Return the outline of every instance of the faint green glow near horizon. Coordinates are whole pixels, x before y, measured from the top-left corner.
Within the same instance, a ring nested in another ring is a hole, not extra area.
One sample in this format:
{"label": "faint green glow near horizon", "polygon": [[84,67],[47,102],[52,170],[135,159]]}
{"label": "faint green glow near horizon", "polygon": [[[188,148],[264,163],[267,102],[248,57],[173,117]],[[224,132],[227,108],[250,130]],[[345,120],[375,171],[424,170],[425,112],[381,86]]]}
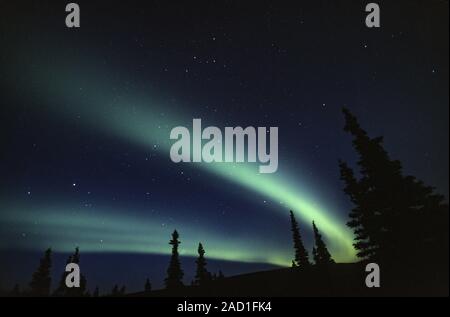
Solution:
{"label": "faint green glow near horizon", "polygon": [[[73,66],[69,67],[54,67],[44,67],[39,74],[40,83],[36,84],[37,78],[35,69],[30,76],[36,90],[46,98],[48,103],[54,111],[72,119],[78,117],[80,122],[94,131],[108,134],[144,148],[155,148],[160,150],[168,156],[171,143],[169,136],[171,128],[182,125],[189,127],[193,119],[180,111],[172,111],[147,95],[133,92],[111,93],[113,84],[107,82],[104,76],[80,74],[79,69]],[[353,235],[343,222],[333,216],[332,209],[324,208],[315,202],[314,197],[298,188],[293,188],[291,183],[282,175],[290,171],[284,171],[273,174],[258,174],[256,165],[223,163],[178,163],[189,164],[212,173],[247,190],[266,197],[279,205],[279,211],[288,217],[287,209],[292,209],[301,222],[310,226],[313,219],[327,238],[332,254],[337,261],[348,262],[355,259],[355,251],[353,247]],[[289,264],[291,258],[275,261],[281,263]],[[164,240],[163,249],[155,251],[167,252],[166,241]],[[217,250],[217,256],[224,258],[226,254]],[[237,252],[235,247],[233,253]]]}
{"label": "faint green glow near horizon", "polygon": [[[264,241],[246,244],[243,236],[230,237],[189,223],[173,223],[169,225],[162,225],[164,219],[153,216],[149,217],[143,216],[137,217],[128,215],[124,210],[98,208],[95,212],[81,211],[77,208],[67,206],[71,205],[66,203],[58,205],[51,205],[29,208],[25,205],[11,204],[4,206],[8,211],[3,217],[2,222],[15,230],[19,229],[28,234],[15,241],[17,247],[43,250],[49,247],[56,252],[68,252],[76,247],[80,247],[83,252],[114,252],[133,253],[170,254],[171,250],[168,242],[174,226],[180,233],[181,245],[179,251],[182,256],[197,256],[197,244],[202,241],[206,249],[208,258],[215,259],[253,263],[267,263],[283,266],[288,265],[289,254],[284,250],[276,250],[276,252],[267,252]],[[10,241],[1,238],[0,247],[5,248],[11,247]],[[8,234],[8,228],[3,234]]]}

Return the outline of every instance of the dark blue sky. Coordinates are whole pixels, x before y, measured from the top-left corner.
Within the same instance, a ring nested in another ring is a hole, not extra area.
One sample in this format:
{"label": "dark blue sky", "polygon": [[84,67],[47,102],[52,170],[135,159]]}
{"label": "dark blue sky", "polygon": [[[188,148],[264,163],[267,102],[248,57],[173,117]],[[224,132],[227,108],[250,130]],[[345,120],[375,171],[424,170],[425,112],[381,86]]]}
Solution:
{"label": "dark blue sky", "polygon": [[[262,1],[241,3],[237,1],[189,2],[174,3],[130,1],[126,2],[77,1],[81,8],[81,28],[68,30],[64,24],[64,4],[19,3],[12,4],[1,4],[1,108],[3,146],[0,228],[2,262],[8,262],[6,250],[35,252],[50,246],[69,253],[79,243],[82,251],[97,253],[109,238],[115,241],[109,245],[117,261],[132,268],[134,259],[119,252],[154,253],[169,252],[170,232],[177,227],[189,248],[202,239],[208,253],[223,260],[277,263],[289,262],[291,251],[288,211],[291,206],[232,180],[223,179],[190,165],[177,165],[170,161],[168,152],[152,146],[144,147],[132,140],[107,133],[93,108],[101,106],[105,118],[118,112],[113,103],[151,97],[161,105],[156,111],[151,102],[136,105],[131,102],[121,104],[122,109],[129,110],[136,106],[153,112],[152,122],[165,122],[168,114],[183,114],[185,118],[201,118],[210,126],[279,126],[280,182],[292,191],[326,211],[335,227],[344,228],[350,206],[339,179],[338,158],[354,163],[356,158],[349,136],[344,133],[341,109],[344,105],[354,113],[371,136],[384,135],[385,145],[391,157],[402,161],[405,173],[415,175],[448,197],[448,3],[444,1],[411,1],[381,2],[381,29],[368,29],[365,25],[364,1],[313,1],[291,5]],[[310,222],[301,222],[301,228],[308,247],[312,244]],[[338,255],[339,241],[328,241]],[[127,129],[133,130],[133,122],[124,120]],[[98,221],[95,235],[89,226]],[[31,275],[31,266],[22,275]],[[91,100],[109,101],[101,105]],[[149,239],[144,236],[147,223]],[[93,281],[97,273],[90,272]]]}

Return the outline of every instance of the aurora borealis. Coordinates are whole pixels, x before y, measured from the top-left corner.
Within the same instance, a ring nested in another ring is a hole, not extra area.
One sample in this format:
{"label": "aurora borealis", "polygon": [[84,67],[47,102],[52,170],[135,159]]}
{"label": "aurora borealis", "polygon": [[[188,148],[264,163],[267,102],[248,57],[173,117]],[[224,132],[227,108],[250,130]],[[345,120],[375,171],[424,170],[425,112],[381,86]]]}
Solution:
{"label": "aurora borealis", "polygon": [[[338,21],[331,18],[326,22],[315,18],[319,13],[331,16],[334,9],[345,16],[359,13],[359,8],[341,12],[339,7],[326,10],[308,5],[308,10],[298,10],[242,7],[242,15],[225,5],[221,10],[205,5],[203,15],[186,4],[117,5],[104,14],[98,14],[101,2],[80,2],[83,14],[80,30],[65,30],[59,6],[43,5],[18,17],[23,5],[11,5],[9,17],[3,19],[2,38],[7,44],[2,52],[2,118],[9,118],[1,127],[7,137],[2,188],[0,192],[0,249],[40,252],[50,246],[57,252],[71,252],[76,245],[85,253],[114,253],[118,259],[122,253],[169,254],[168,239],[175,228],[181,233],[181,255],[195,256],[198,242],[204,243],[208,259],[289,266],[293,256],[288,213],[291,208],[299,220],[308,251],[312,248],[312,220],[320,228],[336,262],[356,261],[352,234],[346,224],[350,204],[342,191],[337,164],[339,158],[355,162],[350,140],[344,133],[340,110],[343,104],[354,110],[370,133],[384,135],[393,156],[403,160],[413,157],[404,167],[436,185],[448,196],[448,181],[431,166],[440,166],[448,172],[448,153],[442,145],[448,140],[448,96],[444,89],[448,74],[448,60],[422,48],[415,51],[416,58],[426,58],[430,64],[412,66],[401,55],[405,46],[415,45],[414,30],[407,35],[404,24],[398,22],[377,33],[369,33],[363,26],[353,27],[357,17],[347,19],[339,35],[332,33]],[[169,160],[170,130],[177,125],[190,126],[193,118],[201,118],[203,124],[218,126],[279,126],[279,168],[275,174],[259,174],[256,163],[174,163]],[[414,76],[424,78],[420,89],[415,89]],[[432,99],[436,107],[423,107],[424,102]],[[425,44],[438,45],[431,39],[421,39]],[[39,16],[46,16],[46,23],[38,24]],[[425,141],[435,135],[434,142]]]}
{"label": "aurora borealis", "polygon": [[[141,97],[141,99],[127,98],[115,99],[109,98],[107,88],[112,86],[106,84],[105,80],[97,75],[94,80],[83,78],[76,69],[87,69],[81,65],[67,68],[45,65],[39,73],[44,85],[36,87],[39,92],[45,92],[50,106],[62,120],[79,115],[81,124],[95,133],[102,132],[124,140],[142,148],[151,147],[156,148],[159,154],[167,157],[172,142],[169,138],[170,128],[185,122],[189,122],[189,118],[185,115],[172,115],[169,108],[165,110],[150,98]],[[190,168],[199,168],[225,179],[244,188],[244,190],[256,192],[279,205],[274,212],[284,211],[288,208],[292,209],[306,225],[314,220],[319,223],[335,248],[337,258],[343,261],[350,261],[353,257],[352,238],[348,230],[325,209],[315,202],[313,196],[303,191],[300,187],[294,188],[278,173],[274,175],[266,175],[258,173],[257,168],[247,163],[199,163]],[[255,258],[278,264],[290,264],[289,258],[256,256],[248,254],[249,258],[227,255],[223,258],[230,259],[248,260]],[[70,91],[74,87],[87,87],[87,91],[83,93],[83,100],[69,99],[63,96],[71,96]],[[144,244],[136,247],[136,251],[162,252],[164,243],[156,248],[146,248]],[[121,251],[130,250],[130,246],[118,244],[110,247]],[[97,243],[87,243],[83,248],[89,250],[97,250]],[[41,76],[47,72],[61,81],[56,82]],[[57,225],[65,226],[66,222],[62,219]],[[227,253],[225,248],[217,253]],[[103,83],[100,87],[95,82]],[[135,93],[129,93],[133,95],[143,95]],[[87,120],[83,118],[90,118],[95,120]],[[158,219],[155,223],[162,223]],[[63,108],[59,105],[68,105]],[[286,176],[290,171],[285,171]]]}

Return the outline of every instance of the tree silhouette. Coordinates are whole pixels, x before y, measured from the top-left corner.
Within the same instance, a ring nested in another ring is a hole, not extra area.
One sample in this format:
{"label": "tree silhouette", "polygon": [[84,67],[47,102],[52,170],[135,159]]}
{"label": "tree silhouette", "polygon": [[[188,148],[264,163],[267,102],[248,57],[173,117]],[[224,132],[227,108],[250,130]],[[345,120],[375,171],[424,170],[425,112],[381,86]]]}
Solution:
{"label": "tree silhouette", "polygon": [[[80,271],[80,287],[75,288],[71,288],[70,291],[72,296],[82,296],[85,294],[87,286],[87,282],[85,277]],[[72,263],[80,264],[80,256],[79,249],[80,248],[76,247],[75,252],[72,258]]]}
{"label": "tree silhouette", "polygon": [[152,289],[152,286],[150,282],[149,278],[147,278],[144,286],[144,292],[146,293],[150,293]]}
{"label": "tree silhouette", "polygon": [[[57,288],[55,290],[53,294],[53,296],[58,296],[58,297],[67,295],[66,294],[66,289],[67,289],[65,281],[68,274],[68,272],[65,271],[65,269],[61,276],[60,281]],[[70,263],[72,263],[72,255],[70,255],[66,261],[66,265]]]}
{"label": "tree silhouette", "polygon": [[319,266],[325,266],[334,262],[330,254],[314,221],[312,222],[313,228],[315,241],[315,245],[313,248],[313,256],[315,264]]}
{"label": "tree silhouette", "polygon": [[204,257],[205,251],[201,243],[199,243],[198,248],[198,253],[199,255],[196,261],[197,266],[194,284],[197,285],[203,285],[207,283],[211,280],[211,274],[207,271],[206,266],[207,265],[206,261]]}
{"label": "tree silhouette", "polygon": [[291,230],[293,235],[293,239],[295,252],[295,258],[293,262],[294,264],[295,262],[296,267],[305,268],[310,266],[310,263],[308,257],[308,253],[303,244],[303,242],[300,233],[298,224],[292,211],[291,209],[290,213],[291,225]]}
{"label": "tree silhouette", "polygon": [[[80,271],[80,287],[76,287],[68,288],[66,285],[66,278],[69,273],[64,270],[59,283],[58,288],[54,291],[54,296],[58,296],[79,297],[84,296],[86,293],[87,282],[85,277]],[[68,257],[66,264],[73,263],[80,264],[80,255],[78,246],[77,248],[76,246],[74,254]]]}
{"label": "tree silhouette", "polygon": [[360,178],[356,177],[354,171],[345,163],[340,161],[341,178],[345,184],[344,191],[350,198],[354,206],[350,214],[350,220],[347,225],[355,231],[355,246],[359,257],[375,261],[391,263],[397,259],[419,267],[429,263],[429,258],[424,253],[433,254],[433,262],[442,264],[448,268],[448,205],[443,203],[444,197],[434,193],[434,189],[425,185],[419,180],[412,176],[403,176],[402,166],[399,161],[390,159],[382,144],[383,137],[370,138],[360,126],[355,116],[348,109],[343,109],[346,123],[344,129],[353,136],[353,145],[359,157],[358,163]]}
{"label": "tree silhouette", "polygon": [[111,296],[114,297],[120,296],[119,295],[119,288],[117,284],[115,284],[111,292]]}
{"label": "tree silhouette", "polygon": [[21,294],[20,288],[19,284],[15,284],[12,290],[11,291],[11,296],[15,297],[19,297]]}
{"label": "tree silhouette", "polygon": [[172,238],[169,243],[172,247],[172,254],[169,266],[167,270],[167,277],[165,280],[165,284],[167,289],[177,289],[183,286],[182,279],[184,274],[181,268],[178,251],[178,247],[181,242],[178,240],[179,236],[178,232],[175,230],[172,234]]}
{"label": "tree silhouette", "polygon": [[124,284],[119,290],[119,288],[118,284],[115,284],[113,287],[109,296],[112,297],[117,297],[124,296],[126,291],[126,288]]}
{"label": "tree silhouette", "polygon": [[52,262],[51,260],[52,252],[50,248],[45,251],[44,257],[40,259],[40,264],[37,270],[33,273],[31,283],[30,281],[31,293],[32,296],[49,296],[50,292],[51,282],[51,271],[50,273]]}
{"label": "tree silhouette", "polygon": [[92,295],[92,297],[99,297],[99,288],[100,287],[96,286]]}

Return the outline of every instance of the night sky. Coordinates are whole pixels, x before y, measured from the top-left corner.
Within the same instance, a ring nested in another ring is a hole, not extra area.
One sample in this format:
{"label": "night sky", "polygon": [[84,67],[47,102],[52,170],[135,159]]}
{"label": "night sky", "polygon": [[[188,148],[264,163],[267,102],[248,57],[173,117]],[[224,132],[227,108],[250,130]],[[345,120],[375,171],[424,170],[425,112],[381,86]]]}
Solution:
{"label": "night sky", "polygon": [[[449,152],[448,1],[378,1],[381,8],[381,29],[366,28],[364,7],[370,1],[314,1],[293,5],[262,1],[176,1],[77,1],[81,9],[81,28],[68,30],[65,25],[65,2],[48,4],[44,1],[0,3],[0,113],[2,133],[0,203],[0,251],[2,267],[0,287],[11,287],[16,280],[26,283],[37,265],[40,254],[50,246],[56,253],[69,253],[78,245],[84,262],[96,255],[109,263],[115,262],[137,281],[150,274],[157,286],[164,278],[171,231],[177,229],[180,234],[182,255],[195,257],[198,241],[203,243],[208,257],[227,275],[241,270],[226,271],[228,261],[243,263],[246,271],[261,269],[261,264],[289,266],[293,256],[288,210],[295,211],[307,249],[312,249],[312,219],[323,233],[332,255],[339,262],[356,261],[351,232],[345,225],[351,206],[339,177],[338,158],[354,164],[357,158],[348,135],[343,130],[342,106],[349,108],[371,136],[384,135],[386,148],[391,157],[402,161],[405,173],[416,175],[448,198]],[[258,163],[173,163],[170,159],[170,130],[176,126],[192,127],[192,118],[201,118],[203,126],[279,127],[279,168],[274,174],[258,174]],[[93,269],[87,274],[88,287],[100,282],[100,273]],[[140,259],[159,272],[145,272]],[[105,284],[114,284],[112,276]]]}

